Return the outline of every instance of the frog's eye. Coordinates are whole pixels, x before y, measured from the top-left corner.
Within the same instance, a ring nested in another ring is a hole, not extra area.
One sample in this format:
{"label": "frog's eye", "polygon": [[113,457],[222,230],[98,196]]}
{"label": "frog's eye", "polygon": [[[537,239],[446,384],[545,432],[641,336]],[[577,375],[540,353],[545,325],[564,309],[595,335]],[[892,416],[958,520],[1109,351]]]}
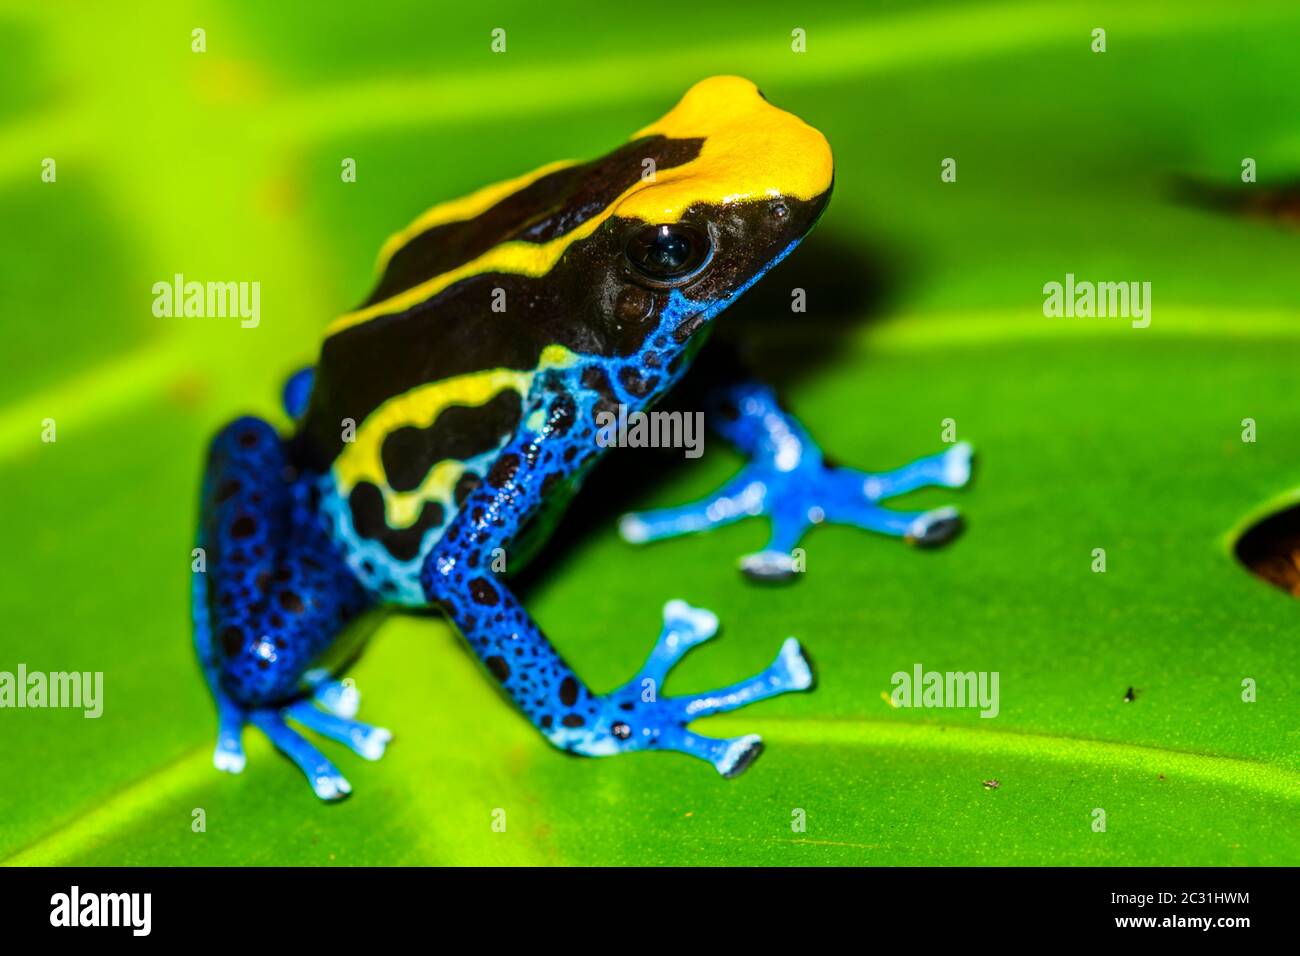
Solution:
{"label": "frog's eye", "polygon": [[706,234],[692,227],[680,223],[646,226],[630,236],[625,251],[627,259],[640,273],[657,283],[678,284],[695,274],[709,261],[712,247]]}

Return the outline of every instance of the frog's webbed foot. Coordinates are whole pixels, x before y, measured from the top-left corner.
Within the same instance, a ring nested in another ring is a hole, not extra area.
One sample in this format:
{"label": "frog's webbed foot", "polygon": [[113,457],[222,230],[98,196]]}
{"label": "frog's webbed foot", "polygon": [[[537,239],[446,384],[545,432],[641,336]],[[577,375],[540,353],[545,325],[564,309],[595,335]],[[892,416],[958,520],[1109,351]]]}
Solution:
{"label": "frog's webbed foot", "polygon": [[753,579],[789,580],[799,569],[793,550],[810,527],[825,521],[851,525],[897,537],[917,546],[934,547],[950,541],[961,530],[961,520],[955,508],[945,507],[923,512],[899,512],[880,506],[880,502],[923,487],[963,487],[971,477],[972,448],[966,441],[891,471],[876,474],[828,464],[809,435],[777,403],[773,392],[764,386],[748,384],[731,388],[724,402],[725,413],[716,417],[719,431],[751,457],[749,463],[716,493],[684,506],[624,515],[618,529],[628,542],[640,543],[718,527],[752,516],[767,515],[771,522],[771,537],[764,550],[740,558],[740,569]]}
{"label": "frog's webbed foot", "polygon": [[313,700],[302,700],[283,706],[242,709],[222,694],[218,696],[219,732],[213,762],[218,769],[234,773],[242,772],[246,762],[241,740],[242,726],[250,722],[264,732],[273,745],[291,759],[304,773],[317,796],[325,800],[341,800],[351,792],[351,785],[338,769],[303,736],[285,721],[291,720],[323,736],[346,745],[367,760],[379,760],[393,736],[386,728],[372,726],[352,719],[359,704],[359,695],[352,684],[329,681],[317,687]]}
{"label": "frog's webbed foot", "polygon": [[758,674],[727,687],[700,693],[663,698],[659,691],[668,673],[691,648],[715,635],[719,621],[713,613],[673,599],[664,606],[664,628],[643,667],[628,683],[599,699],[600,707],[594,726],[577,731],[561,731],[552,737],[559,746],[595,757],[633,750],[676,750],[710,762],[723,777],[733,777],[744,771],[762,751],[762,739],[755,733],[727,739],[710,738],[690,731],[687,726],[697,718],[734,710],[766,698],[811,687],[813,680],[811,668],[796,638],[787,638],[773,663]]}

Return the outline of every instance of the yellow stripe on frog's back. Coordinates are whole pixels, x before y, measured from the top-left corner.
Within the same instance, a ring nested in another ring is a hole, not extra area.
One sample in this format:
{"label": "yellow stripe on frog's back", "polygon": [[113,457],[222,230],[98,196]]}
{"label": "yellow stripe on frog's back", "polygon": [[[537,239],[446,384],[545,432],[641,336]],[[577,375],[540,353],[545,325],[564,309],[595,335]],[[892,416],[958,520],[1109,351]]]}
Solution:
{"label": "yellow stripe on frog's back", "polygon": [[357,485],[367,481],[379,488],[384,499],[387,525],[395,529],[408,527],[416,521],[425,503],[432,501],[450,508],[454,486],[465,470],[464,463],[451,459],[436,463],[418,487],[408,491],[396,491],[389,486],[381,455],[384,441],[391,432],[404,427],[429,428],[447,408],[454,406],[480,407],[507,389],[514,391],[524,400],[538,370],[567,367],[575,361],[575,354],[558,344],[543,348],[537,369],[521,371],[500,368],[465,374],[420,386],[388,400],[371,413],[357,429],[354,442],[347,442],[332,467],[339,494],[345,499]]}
{"label": "yellow stripe on frog's back", "polygon": [[[683,165],[658,170],[653,177],[638,179],[605,208],[570,231],[542,244],[516,240],[501,242],[470,261],[379,302],[340,316],[326,329],[330,336],[381,315],[398,313],[427,300],[460,280],[493,271],[537,278],[549,272],[572,244],[589,236],[614,214],[650,223],[676,223],[690,206],[702,203],[719,206],[777,196],[809,200],[829,190],[833,173],[832,157],[824,135],[798,118],[769,104],[749,80],[723,75],[696,83],[676,106],[658,121],[637,132],[631,139],[660,135],[671,139],[701,139],[703,142],[699,155]],[[509,182],[435,208],[425,215],[433,216],[438,210],[481,211],[508,195]],[[542,169],[512,182],[526,185],[542,176]],[[384,249],[390,257],[400,245],[393,240]],[[444,211],[435,218],[437,222],[455,221]]]}
{"label": "yellow stripe on frog's back", "polygon": [[398,313],[427,300],[457,282],[476,275],[493,272],[538,277],[547,274],[572,243],[590,235],[608,218],[612,210],[611,206],[571,231],[545,243],[510,241],[494,246],[476,258],[456,268],[443,273],[377,303],[343,315],[328,326],[326,336],[333,335],[377,316]]}

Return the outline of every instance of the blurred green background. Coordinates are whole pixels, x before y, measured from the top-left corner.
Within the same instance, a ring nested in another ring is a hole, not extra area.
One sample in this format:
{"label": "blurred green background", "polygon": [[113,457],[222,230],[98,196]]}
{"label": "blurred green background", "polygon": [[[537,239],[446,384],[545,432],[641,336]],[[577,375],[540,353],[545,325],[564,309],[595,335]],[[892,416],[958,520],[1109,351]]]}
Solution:
{"label": "blurred green background", "polygon": [[[104,671],[105,716],[87,721],[78,711],[0,711],[0,861],[8,863],[1300,864],[1300,605],[1235,564],[1225,537],[1247,517],[1300,483],[1299,321],[1296,229],[1185,204],[1172,187],[1178,176],[1234,186],[1243,156],[1257,159],[1262,191],[1300,179],[1300,9],[1293,3],[903,3],[589,4],[236,3],[8,3],[0,11],[0,472],[4,561],[0,582],[0,669]],[[837,193],[815,236],[736,312],[796,411],[834,457],[881,471],[939,447],[940,421],[951,417],[981,457],[970,491],[918,493],[896,507],[960,504],[969,529],[950,549],[926,553],[847,528],[819,528],[805,542],[809,573],[790,588],[754,589],[735,572],[735,558],[766,540],[761,520],[637,551],[616,538],[612,517],[621,507],[673,504],[716,487],[740,462],[720,441],[688,466],[663,458],[665,481],[576,511],[526,596],[537,619],[593,689],[621,684],[650,649],[665,598],[682,597],[719,613],[724,631],[676,670],[669,692],[715,686],[760,669],[788,633],[800,637],[816,661],[819,687],[697,725],[718,735],[761,731],[769,750],[737,781],[678,754],[581,761],[554,751],[511,709],[440,619],[390,619],[355,670],[365,719],[396,731],[388,757],[370,765],[325,742],[356,791],[337,807],[317,803],[297,771],[250,730],[248,770],[233,778],[210,767],[216,719],[191,651],[187,593],[198,480],[207,439],[243,411],[282,421],[277,392],[286,374],[313,359],[324,324],[365,296],[381,240],[431,204],[555,159],[598,156],[668,109],[692,82],[715,73],[741,73],[827,135],[837,155]],[[1065,276],[1152,282],[1153,324],[1043,318],[1042,285]],[[931,670],[998,670],[1002,713],[890,708],[890,675],[918,662]],[[151,285],[180,271],[190,278],[261,282],[262,323],[153,317]],[[793,285],[808,288],[808,314],[777,310]],[[940,183],[942,158],[957,158],[958,182]],[[1258,442],[1241,442],[1242,418],[1258,420]],[[58,443],[40,442],[42,419],[57,420]],[[357,160],[357,183],[340,181],[342,158]],[[1090,51],[1093,28],[1107,29],[1107,53]],[[1089,571],[1095,547],[1107,549],[1107,573]],[[207,53],[190,52],[193,28],[206,29]],[[507,53],[488,48],[495,27],[507,30]],[[43,158],[57,160],[57,183],[41,182]],[[1258,681],[1258,702],[1240,700],[1245,677]],[[792,29],[806,30],[807,52],[791,52]],[[1107,811],[1107,833],[1092,832],[1093,808]],[[193,809],[206,810],[207,832],[191,832]],[[493,809],[507,810],[507,832],[491,830]]]}

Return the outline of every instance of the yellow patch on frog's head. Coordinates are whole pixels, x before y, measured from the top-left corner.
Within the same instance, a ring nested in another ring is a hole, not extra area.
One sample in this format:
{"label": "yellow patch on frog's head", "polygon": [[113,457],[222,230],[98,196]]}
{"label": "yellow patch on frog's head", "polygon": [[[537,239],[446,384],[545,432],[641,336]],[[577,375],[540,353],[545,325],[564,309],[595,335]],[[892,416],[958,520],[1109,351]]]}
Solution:
{"label": "yellow patch on frog's head", "polygon": [[740,202],[784,198],[811,202],[827,193],[833,180],[833,160],[828,142],[820,132],[797,117],[770,104],[752,82],[736,76],[716,76],[695,84],[672,110],[661,119],[637,132],[633,139],[660,135],[675,139],[702,139],[700,154],[689,163],[656,172],[652,180],[636,184],[612,208],[610,213],[651,223],[677,222],[693,203],[725,206]]}

